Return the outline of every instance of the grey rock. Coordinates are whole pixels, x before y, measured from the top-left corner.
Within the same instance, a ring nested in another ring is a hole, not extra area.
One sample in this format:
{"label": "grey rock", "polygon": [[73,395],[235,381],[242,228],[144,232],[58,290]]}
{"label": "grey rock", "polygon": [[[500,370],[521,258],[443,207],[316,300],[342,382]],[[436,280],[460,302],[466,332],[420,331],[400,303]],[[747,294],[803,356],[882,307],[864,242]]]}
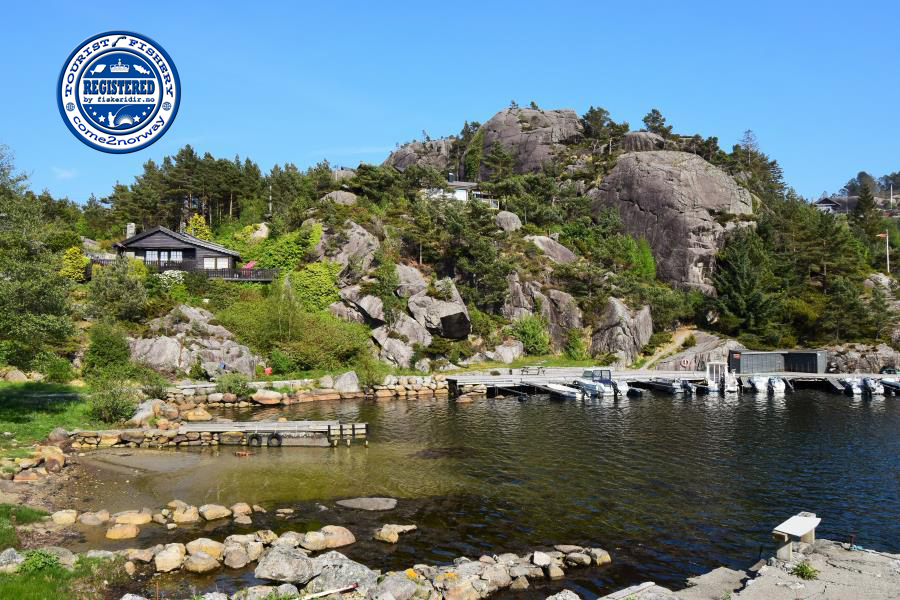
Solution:
{"label": "grey rock", "polygon": [[258,242],[264,240],[268,238],[270,234],[270,229],[267,223],[263,222],[255,224],[254,230],[249,236],[249,240],[252,242]]}
{"label": "grey rock", "polygon": [[345,321],[353,323],[364,324],[366,323],[366,319],[359,310],[352,306],[349,306],[341,301],[337,301],[329,305],[328,309],[330,314]]}
{"label": "grey rock", "polygon": [[304,584],[318,575],[320,570],[318,562],[310,558],[303,551],[284,545],[273,545],[270,550],[262,556],[254,572],[255,578],[299,584]]}
{"label": "grey rock", "polygon": [[522,227],[522,223],[519,217],[514,213],[507,211],[499,211],[495,217],[495,224],[503,230],[507,232],[517,231]]}
{"label": "grey rock", "polygon": [[61,565],[68,570],[73,570],[77,558],[75,554],[69,550],[58,546],[47,546],[40,549],[45,552],[56,557]]}
{"label": "grey rock", "polygon": [[507,340],[497,346],[493,350],[486,353],[487,357],[491,360],[501,362],[508,365],[524,355],[524,345],[521,341],[515,340]]}
{"label": "grey rock", "polygon": [[569,329],[579,329],[583,326],[582,313],[573,297],[568,293],[553,289],[543,293],[539,282],[520,282],[519,275],[515,273],[507,276],[507,296],[501,314],[512,321],[534,314],[535,306],[540,305],[541,316],[546,320],[553,350],[559,351],[565,344]]}
{"label": "grey rock", "polygon": [[341,167],[333,170],[332,174],[335,181],[338,182],[353,178],[356,174],[356,170],[349,168]]}
{"label": "grey rock", "polygon": [[[727,362],[729,352],[746,350],[745,346],[734,340],[724,339],[709,333],[697,331],[692,333],[697,343],[692,347],[681,351],[657,361],[651,368],[662,370],[704,370],[708,362]],[[686,360],[687,366],[683,366]]]}
{"label": "grey rock", "polygon": [[644,307],[633,313],[620,299],[610,298],[602,316],[592,335],[590,352],[594,356],[610,353],[617,356],[615,366],[627,366],[634,362],[641,349],[649,340],[653,332],[653,324],[649,306]]}
{"label": "grey rock", "polygon": [[568,264],[572,262],[576,259],[576,255],[570,250],[555,240],[547,236],[530,235],[523,238],[527,241],[531,242],[540,249],[543,254],[544,254],[554,262],[560,264]]}
{"label": "grey rock", "polygon": [[359,498],[340,500],[335,503],[346,508],[371,511],[385,511],[394,509],[397,504],[397,500],[392,498],[378,497],[363,497]]}
{"label": "grey rock", "polygon": [[384,594],[389,594],[396,600],[408,600],[416,594],[418,587],[412,580],[404,574],[396,573],[392,573],[385,577],[376,587],[373,593],[373,597],[378,597]]}
{"label": "grey rock", "polygon": [[453,282],[448,278],[436,283],[436,287],[441,288],[447,291],[447,299],[440,299],[429,296],[425,290],[409,297],[408,304],[410,312],[416,320],[430,332],[451,339],[465,339],[471,331],[471,324],[467,308]]}
{"label": "grey rock", "polygon": [[599,187],[589,191],[596,212],[609,208],[618,210],[627,233],[647,240],[655,257],[658,277],[663,281],[686,288],[695,288],[707,293],[715,293],[709,278],[716,253],[721,249],[726,231],[738,225],[732,221],[721,225],[722,217],[728,215],[748,215],[752,213],[752,198],[747,190],[739,186],[731,176],[697,156],[689,153],[669,151],[629,152],[619,158],[616,165]]}
{"label": "grey rock", "polygon": [[[551,110],[547,111],[524,108],[510,108],[499,112],[481,126],[480,130],[483,136],[482,156],[487,155],[493,144],[497,143],[512,154],[514,161],[514,171],[519,174],[537,172],[541,171],[545,165],[550,163],[563,148],[565,143],[579,139],[583,130],[578,116],[573,110]],[[464,173],[468,180],[487,180],[491,174],[489,168],[482,159],[479,173]]]}
{"label": "grey rock", "polygon": [[86,552],[85,555],[86,558],[93,558],[97,559],[110,560],[115,559],[117,555],[113,552],[105,550],[92,549]]}
{"label": "grey rock", "polygon": [[249,376],[255,375],[256,366],[261,360],[246,347],[234,341],[231,333],[221,326],[209,324],[214,317],[209,311],[180,304],[171,310],[167,315],[149,322],[149,330],[158,336],[129,340],[132,360],[146,365],[162,373],[171,374],[189,371],[198,360],[208,372],[215,373],[224,362],[226,371],[239,373]]}
{"label": "grey rock", "polygon": [[374,326],[384,323],[386,320],[382,300],[374,296],[363,293],[360,285],[352,285],[339,290],[339,295],[346,303],[350,305],[363,316],[364,321]]}
{"label": "grey rock", "polygon": [[208,592],[199,597],[202,600],[229,600],[228,595],[220,592]]}
{"label": "grey rock", "polygon": [[414,353],[413,345],[418,344],[424,348],[432,343],[432,335],[417,321],[405,314],[399,314],[392,324],[386,325],[373,329],[371,333],[372,338],[376,341],[380,349],[379,355],[381,359],[403,367],[409,367],[411,359]]}
{"label": "grey rock", "polygon": [[357,196],[351,192],[340,190],[329,192],[319,200],[325,202],[329,201],[334,203],[334,204],[346,206],[354,206],[357,202]]}
{"label": "grey rock", "polygon": [[421,272],[414,267],[401,264],[396,264],[396,272],[399,282],[396,292],[399,297],[407,298],[423,291],[427,290],[427,282]]}
{"label": "grey rock", "polygon": [[123,595],[120,600],[149,600],[145,597],[130,593],[126,593],[128,594]]}
{"label": "grey rock", "polygon": [[542,567],[548,567],[553,563],[551,558],[547,553],[536,551],[532,554],[531,561],[535,566]]}
{"label": "grey rock", "polygon": [[333,388],[337,391],[343,393],[357,393],[361,391],[358,378],[354,371],[349,371],[335,377]]}
{"label": "grey rock", "polygon": [[324,231],[316,250],[318,258],[325,258],[339,264],[341,268],[339,275],[342,282],[346,283],[357,279],[369,269],[379,245],[378,239],[358,224],[352,221],[346,221],[343,230],[338,231],[329,229]]}
{"label": "grey rock", "polygon": [[828,359],[829,367],[843,373],[877,373],[883,367],[900,367],[900,353],[886,344],[882,343],[877,345],[845,344],[826,348],[828,352]]}
{"label": "grey rock", "polygon": [[313,594],[357,584],[356,592],[364,596],[377,586],[378,573],[361,564],[350,559],[335,550],[316,557],[317,568],[319,572],[317,576],[308,583],[304,591],[308,594]]}
{"label": "grey rock", "polygon": [[449,137],[443,139],[411,142],[400,147],[393,151],[382,165],[394,167],[401,171],[412,165],[430,166],[441,172],[447,171],[451,164],[450,152],[455,138]]}
{"label": "grey rock", "polygon": [[667,140],[658,134],[646,131],[633,131],[625,134],[623,144],[625,152],[638,152],[660,150],[676,150],[677,146],[674,142]]}
{"label": "grey rock", "polygon": [[276,588],[273,586],[260,585],[256,586],[252,586],[236,593],[231,596],[231,600],[265,600],[271,596],[275,592]]}
{"label": "grey rock", "polygon": [[24,557],[13,548],[8,548],[0,552],[0,568],[19,564],[24,561]]}

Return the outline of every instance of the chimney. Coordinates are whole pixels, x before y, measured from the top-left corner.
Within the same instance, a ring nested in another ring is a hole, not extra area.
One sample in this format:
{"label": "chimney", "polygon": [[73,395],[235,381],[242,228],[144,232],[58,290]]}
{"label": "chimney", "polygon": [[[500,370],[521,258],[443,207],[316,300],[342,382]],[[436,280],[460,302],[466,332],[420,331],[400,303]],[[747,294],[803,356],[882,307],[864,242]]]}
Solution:
{"label": "chimney", "polygon": [[126,239],[133,237],[136,233],[136,227],[135,223],[131,222],[126,224],[126,233],[125,235]]}

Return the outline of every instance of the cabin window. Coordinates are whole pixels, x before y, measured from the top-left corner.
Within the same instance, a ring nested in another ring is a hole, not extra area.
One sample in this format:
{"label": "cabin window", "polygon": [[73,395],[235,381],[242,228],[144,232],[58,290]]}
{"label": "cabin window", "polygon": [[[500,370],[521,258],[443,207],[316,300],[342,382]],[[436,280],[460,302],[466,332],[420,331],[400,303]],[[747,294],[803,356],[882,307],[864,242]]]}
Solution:
{"label": "cabin window", "polygon": [[158,262],[158,252],[155,250],[147,250],[145,253],[145,262]]}
{"label": "cabin window", "polygon": [[212,257],[204,257],[203,264],[203,269],[216,269],[216,258]]}
{"label": "cabin window", "polygon": [[181,262],[182,260],[182,251],[178,250],[175,250],[170,252],[170,260],[173,262]]}
{"label": "cabin window", "polygon": [[226,257],[224,258],[221,257],[216,259],[216,268],[221,269],[228,269],[229,267],[229,258]]}
{"label": "cabin window", "polygon": [[169,258],[169,252],[167,251],[160,251],[159,254],[159,258],[160,262],[164,262],[162,263],[168,262]]}

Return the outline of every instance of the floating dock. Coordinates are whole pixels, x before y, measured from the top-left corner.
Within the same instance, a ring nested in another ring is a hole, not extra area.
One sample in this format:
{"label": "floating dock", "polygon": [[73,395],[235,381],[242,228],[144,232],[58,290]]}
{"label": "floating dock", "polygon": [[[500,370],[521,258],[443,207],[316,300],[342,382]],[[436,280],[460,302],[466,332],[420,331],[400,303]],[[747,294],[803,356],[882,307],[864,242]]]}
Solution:
{"label": "floating dock", "polygon": [[[520,396],[535,393],[553,393],[546,388],[550,383],[574,387],[571,382],[580,377],[585,369],[580,367],[559,368],[548,368],[539,374],[522,373],[520,369],[505,369],[498,371],[447,376],[450,393],[454,397],[469,393],[481,393],[490,397],[506,395]],[[707,372],[703,371],[620,370],[611,372],[612,379],[628,382],[629,386],[673,394],[684,394],[681,381],[696,385],[706,383]],[[793,372],[773,372],[769,373],[755,373],[754,376],[777,377],[784,380],[789,390],[793,390],[797,383],[822,385],[838,393],[845,393],[840,380],[849,376],[864,378],[868,377],[882,382],[886,393],[900,394],[900,382],[892,381],[896,376],[889,375],[856,373],[852,374]],[[749,375],[738,375],[738,381],[743,390],[749,390]]]}
{"label": "floating dock", "polygon": [[368,423],[344,423],[340,421],[244,421],[242,422],[211,422],[182,424],[177,430],[178,435],[187,435],[191,433],[210,434],[218,434],[220,444],[259,446],[336,446],[343,441],[348,445],[355,440],[367,443],[368,431]]}

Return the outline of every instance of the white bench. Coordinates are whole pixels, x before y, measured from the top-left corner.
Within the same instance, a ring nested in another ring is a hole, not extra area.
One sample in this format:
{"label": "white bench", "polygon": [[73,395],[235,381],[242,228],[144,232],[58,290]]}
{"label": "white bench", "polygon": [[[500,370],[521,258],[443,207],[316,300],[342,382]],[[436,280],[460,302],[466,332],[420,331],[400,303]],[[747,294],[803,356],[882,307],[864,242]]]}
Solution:
{"label": "white bench", "polygon": [[812,544],[815,540],[815,530],[822,520],[813,513],[801,512],[778,525],[773,531],[773,537],[777,544],[776,557],[781,560],[792,561],[792,554],[793,542],[797,541]]}

